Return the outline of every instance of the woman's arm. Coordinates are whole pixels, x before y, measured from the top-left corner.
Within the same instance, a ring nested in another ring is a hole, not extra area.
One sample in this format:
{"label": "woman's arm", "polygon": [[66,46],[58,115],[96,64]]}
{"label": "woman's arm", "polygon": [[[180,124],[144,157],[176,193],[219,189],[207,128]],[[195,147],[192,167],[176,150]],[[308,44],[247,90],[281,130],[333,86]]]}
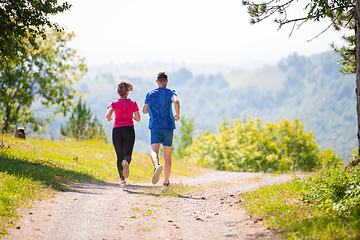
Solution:
{"label": "woman's arm", "polygon": [[140,115],[139,111],[137,111],[133,113],[133,117],[135,121],[139,122],[140,120]]}
{"label": "woman's arm", "polygon": [[106,117],[109,122],[113,119],[112,118],[111,116],[114,110],[115,109],[111,107],[107,110],[106,115]]}

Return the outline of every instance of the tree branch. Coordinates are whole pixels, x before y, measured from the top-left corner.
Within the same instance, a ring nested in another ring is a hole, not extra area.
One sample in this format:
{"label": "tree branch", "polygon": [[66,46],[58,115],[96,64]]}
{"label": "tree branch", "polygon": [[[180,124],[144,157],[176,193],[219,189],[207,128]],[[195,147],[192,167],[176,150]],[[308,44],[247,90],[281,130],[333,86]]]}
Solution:
{"label": "tree branch", "polygon": [[334,19],[330,25],[317,35],[311,39],[306,41],[307,42],[309,42],[315,39],[326,31],[332,26],[334,25],[336,21],[339,17],[341,14],[340,12],[335,19]]}

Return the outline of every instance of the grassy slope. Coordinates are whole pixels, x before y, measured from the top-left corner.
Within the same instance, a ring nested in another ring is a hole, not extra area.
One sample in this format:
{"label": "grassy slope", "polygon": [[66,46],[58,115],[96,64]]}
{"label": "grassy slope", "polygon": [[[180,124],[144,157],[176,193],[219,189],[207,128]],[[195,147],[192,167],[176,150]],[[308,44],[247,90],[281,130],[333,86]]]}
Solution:
{"label": "grassy slope", "polygon": [[224,75],[224,77],[228,82],[232,88],[245,88],[249,86],[255,86],[262,90],[276,90],[280,88],[286,79],[286,73],[282,72],[279,68],[275,67],[266,67],[261,69],[261,71],[258,69],[250,71],[241,72],[237,72],[229,74]]}
{"label": "grassy slope", "polygon": [[[304,184],[304,180],[295,179],[288,183],[266,187],[262,187],[256,191],[245,193],[240,200],[241,205],[245,207],[250,215],[257,219],[263,219],[266,227],[270,229],[278,229],[280,234],[286,239],[339,239],[343,240],[354,239],[360,239],[360,205],[355,206],[347,215],[339,215],[336,207],[324,208],[323,204],[329,200],[316,204],[314,202],[306,203],[302,200],[304,190],[313,192],[315,196],[320,197],[330,192],[335,188],[329,179],[325,180],[322,175],[315,173],[314,178],[324,180],[324,186],[316,186],[310,183],[310,188]],[[339,176],[336,175],[343,173],[333,170],[327,170],[335,182],[339,182]],[[359,201],[357,195],[344,200],[349,201]]]}
{"label": "grassy slope", "polygon": [[[93,141],[46,141],[30,139],[26,140],[22,140],[9,137],[0,137],[0,237],[7,233],[6,229],[10,226],[18,219],[17,210],[20,207],[27,207],[34,199],[51,197],[57,191],[66,191],[69,186],[72,182],[92,182],[97,181],[118,182],[119,179],[116,167],[116,157],[112,146],[103,142]],[[140,154],[134,153],[130,169],[130,176],[127,183],[134,183],[149,182],[152,176],[152,165],[149,157]],[[180,161],[176,161],[172,169],[172,175],[179,175],[192,176],[202,173],[201,168],[190,166]]]}

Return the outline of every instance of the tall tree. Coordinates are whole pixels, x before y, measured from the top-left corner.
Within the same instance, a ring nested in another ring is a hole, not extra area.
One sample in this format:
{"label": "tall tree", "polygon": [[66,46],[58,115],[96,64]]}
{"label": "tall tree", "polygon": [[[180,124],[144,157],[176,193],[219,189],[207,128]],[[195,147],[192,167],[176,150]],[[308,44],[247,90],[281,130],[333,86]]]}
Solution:
{"label": "tall tree", "polygon": [[90,108],[86,108],[86,101],[83,105],[80,97],[79,103],[73,108],[72,114],[68,122],[64,128],[61,124],[61,128],[60,131],[63,136],[76,138],[78,140],[98,139],[102,140],[106,140],[106,135],[101,123],[99,121],[96,116],[92,122],[92,114]]}
{"label": "tall tree", "polygon": [[34,112],[30,108],[35,101],[39,101],[43,105],[47,107],[55,107],[54,115],[61,112],[65,115],[66,113],[74,103],[72,100],[76,95],[81,95],[72,88],[72,84],[80,79],[85,73],[87,69],[83,58],[80,58],[75,50],[66,47],[66,43],[74,37],[74,33],[67,33],[63,31],[48,30],[46,39],[38,38],[37,42],[38,50],[28,42],[26,53],[21,56],[18,60],[10,64],[0,61],[0,110],[0,125],[2,125],[3,132],[7,132],[19,124],[24,126],[30,124],[35,132],[41,131],[41,126],[50,121],[50,118],[41,119],[34,117]]}
{"label": "tall tree", "polygon": [[328,1],[318,0],[310,0],[304,8],[308,11],[306,16],[298,18],[288,18],[287,10],[295,0],[271,0],[265,3],[257,3],[247,0],[243,0],[243,4],[247,6],[251,18],[250,22],[254,24],[262,21],[276,14],[281,17],[275,17],[274,21],[279,24],[279,29],[285,24],[293,23],[293,30],[298,22],[299,26],[308,21],[319,21],[325,18],[330,18],[332,22],[331,25],[338,29],[344,28],[354,29],[354,34],[344,38],[349,41],[349,46],[341,48],[340,53],[344,58],[340,60],[341,64],[345,66],[342,70],[343,73],[356,73],[356,87],[357,109],[358,131],[359,153],[360,155],[360,0],[332,0]]}
{"label": "tall tree", "polygon": [[0,60],[5,63],[12,61],[20,55],[25,53],[28,48],[29,42],[37,50],[37,38],[41,36],[42,38],[46,37],[45,27],[61,30],[58,24],[50,22],[49,16],[69,10],[71,6],[67,1],[59,5],[57,0],[0,0]]}

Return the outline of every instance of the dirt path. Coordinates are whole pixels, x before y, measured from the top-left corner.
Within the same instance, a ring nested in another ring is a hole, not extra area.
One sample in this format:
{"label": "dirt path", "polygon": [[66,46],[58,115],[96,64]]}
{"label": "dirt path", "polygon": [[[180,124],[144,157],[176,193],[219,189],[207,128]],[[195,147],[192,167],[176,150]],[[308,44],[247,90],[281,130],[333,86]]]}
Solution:
{"label": "dirt path", "polygon": [[182,177],[174,180],[174,184],[182,184],[190,186],[201,186],[205,191],[195,191],[185,196],[173,197],[163,197],[158,194],[161,190],[160,183],[154,187],[150,184],[134,184],[122,189],[117,183],[87,184],[75,185],[72,191],[57,194],[55,198],[36,202],[33,208],[24,211],[17,227],[11,230],[9,235],[2,239],[48,239],[68,240],[73,239],[157,239],[277,239],[276,235],[271,231],[264,228],[261,223],[261,219],[251,219],[237,203],[239,194],[255,189],[262,185],[275,184],[291,180],[293,176],[288,174],[273,176],[261,173],[239,173],[210,171],[206,174],[195,178]]}

